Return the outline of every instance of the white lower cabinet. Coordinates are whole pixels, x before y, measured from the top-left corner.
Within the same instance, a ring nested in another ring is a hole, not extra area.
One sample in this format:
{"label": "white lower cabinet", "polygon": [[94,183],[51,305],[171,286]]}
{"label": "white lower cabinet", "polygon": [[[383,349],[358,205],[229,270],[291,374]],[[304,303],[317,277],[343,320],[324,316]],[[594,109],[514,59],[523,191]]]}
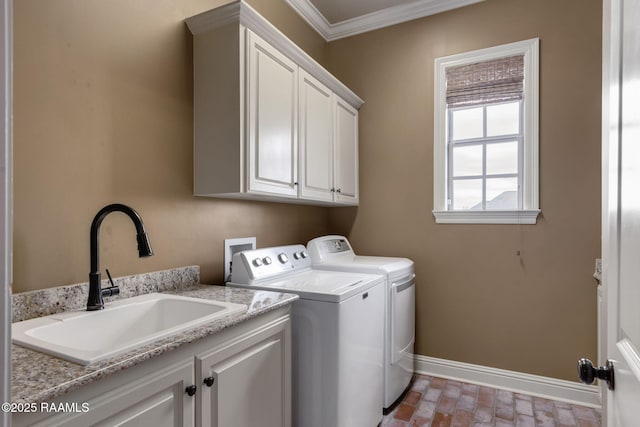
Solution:
{"label": "white lower cabinet", "polygon": [[195,405],[194,399],[185,393],[185,387],[194,383],[193,359],[189,358],[178,363],[167,366],[159,371],[132,376],[130,381],[123,384],[115,379],[106,379],[99,383],[92,384],[86,394],[83,388],[60,399],[38,405],[35,413],[15,413],[12,420],[13,426],[64,427],[109,426],[152,426],[156,427],[193,426]]}
{"label": "white lower cabinet", "polygon": [[87,419],[95,426],[152,426],[157,427],[192,426],[194,421],[193,412],[195,407],[193,399],[185,393],[185,384],[193,384],[193,362],[189,359],[181,363],[163,370],[162,375],[154,374],[146,376],[124,387],[118,388],[89,402],[89,412],[83,416],[77,416],[73,423],[65,421],[63,425],[83,427],[87,426]]}
{"label": "white lower cabinet", "polygon": [[66,412],[52,412],[42,411],[14,414],[12,420],[14,427],[28,426],[51,427],[121,426],[184,427],[198,426],[241,427],[257,426],[266,427],[291,427],[291,377],[290,310],[287,306],[230,328],[210,337],[195,342],[71,392],[41,405],[59,408],[66,405]]}
{"label": "white lower cabinet", "polygon": [[201,409],[198,413],[198,425],[216,427],[230,426],[237,427],[276,427],[289,426],[291,410],[290,403],[290,365],[289,356],[285,353],[288,330],[282,330],[275,334],[257,334],[253,337],[220,349],[215,349],[196,357],[196,368],[197,376],[212,385],[204,387],[198,398]]}

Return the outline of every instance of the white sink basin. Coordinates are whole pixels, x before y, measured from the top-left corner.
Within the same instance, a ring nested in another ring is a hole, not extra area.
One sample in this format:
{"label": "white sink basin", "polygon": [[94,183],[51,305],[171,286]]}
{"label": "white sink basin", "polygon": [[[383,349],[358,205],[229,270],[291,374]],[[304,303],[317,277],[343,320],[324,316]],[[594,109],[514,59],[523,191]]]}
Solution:
{"label": "white sink basin", "polygon": [[12,339],[14,343],[85,365],[99,361],[144,345],[153,341],[246,309],[246,305],[155,293],[151,293],[105,304],[105,309],[100,311],[67,312],[28,320],[12,324]]}

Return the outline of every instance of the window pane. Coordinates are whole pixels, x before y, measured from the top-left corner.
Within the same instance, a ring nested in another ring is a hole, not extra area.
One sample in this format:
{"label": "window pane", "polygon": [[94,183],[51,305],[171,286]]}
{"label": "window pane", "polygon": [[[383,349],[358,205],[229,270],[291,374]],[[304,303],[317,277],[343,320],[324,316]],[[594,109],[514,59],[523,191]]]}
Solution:
{"label": "window pane", "polygon": [[453,156],[452,160],[453,166],[453,177],[470,176],[483,175],[482,162],[482,145],[474,145],[470,146],[453,146]]}
{"label": "window pane", "polygon": [[519,133],[519,122],[520,106],[518,101],[510,103],[487,106],[487,136],[493,136],[517,134]]}
{"label": "window pane", "polygon": [[456,110],[452,111],[452,140],[459,140],[483,137],[483,108],[476,108]]}
{"label": "window pane", "polygon": [[453,180],[453,204],[452,209],[459,210],[467,210],[469,209],[482,210],[482,179],[470,179],[468,180]]}
{"label": "window pane", "polygon": [[517,141],[511,141],[511,142],[487,144],[486,149],[486,161],[487,175],[498,174],[518,173],[518,145]]}
{"label": "window pane", "polygon": [[486,209],[488,210],[492,209],[497,210],[514,210],[518,209],[517,178],[489,178],[486,182],[486,198],[487,196]]}

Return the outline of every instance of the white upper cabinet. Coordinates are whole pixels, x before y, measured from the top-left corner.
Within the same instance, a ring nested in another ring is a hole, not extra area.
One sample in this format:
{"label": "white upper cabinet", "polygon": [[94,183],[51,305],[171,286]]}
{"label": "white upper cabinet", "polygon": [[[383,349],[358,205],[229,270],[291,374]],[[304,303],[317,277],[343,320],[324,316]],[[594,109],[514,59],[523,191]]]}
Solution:
{"label": "white upper cabinet", "polygon": [[334,140],[335,146],[335,177],[334,181],[335,189],[335,201],[340,203],[349,204],[357,204],[359,195],[358,174],[358,111],[343,100],[336,97],[335,108]]}
{"label": "white upper cabinet", "polygon": [[302,199],[357,205],[358,201],[358,111],[309,74],[300,69],[299,76],[300,105],[299,109],[300,183],[300,195]]}
{"label": "white upper cabinet", "polygon": [[297,198],[298,154],[297,145],[298,91],[298,66],[251,31],[247,31],[248,53],[247,57],[248,73],[248,155],[249,173],[248,192],[270,193]]}
{"label": "white upper cabinet", "polygon": [[243,1],[237,1],[185,20],[193,34],[194,66],[194,194],[202,196],[239,198],[326,205],[345,204],[356,205],[358,201],[358,111],[363,101]]}
{"label": "white upper cabinet", "polygon": [[324,85],[303,70],[300,70],[299,77],[300,105],[300,130],[299,134],[300,154],[300,194],[302,198],[329,202],[333,202],[333,166],[334,160],[333,137],[333,107],[334,97],[332,92]]}

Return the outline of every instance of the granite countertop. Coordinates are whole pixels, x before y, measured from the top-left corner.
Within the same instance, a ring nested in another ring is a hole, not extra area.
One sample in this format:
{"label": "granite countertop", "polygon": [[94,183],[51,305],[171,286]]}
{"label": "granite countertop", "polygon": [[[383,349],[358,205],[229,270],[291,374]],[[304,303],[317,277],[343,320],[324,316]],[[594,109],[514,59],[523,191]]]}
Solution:
{"label": "granite countertop", "polygon": [[[190,297],[243,304],[248,308],[244,311],[227,316],[160,340],[105,360],[85,366],[71,362],[17,345],[12,345],[12,381],[11,385],[12,401],[18,403],[38,403],[49,400],[83,386],[200,339],[260,315],[290,304],[297,299],[297,295],[274,292],[258,291],[214,285],[204,285],[193,283],[180,283],[179,286],[157,287],[129,292],[128,297],[143,293],[158,292],[170,293]],[[65,306],[68,312],[68,307],[48,295],[47,299],[56,307]],[[85,296],[86,284],[74,285],[85,289],[73,290],[81,296]],[[14,305],[20,311],[21,298],[26,294],[14,298]],[[199,279],[199,268],[195,275],[190,271],[191,279]],[[139,276],[132,276],[121,280],[131,280]],[[72,287],[64,287],[65,294]],[[25,320],[14,316],[14,321]],[[153,280],[146,275],[146,281]]]}

